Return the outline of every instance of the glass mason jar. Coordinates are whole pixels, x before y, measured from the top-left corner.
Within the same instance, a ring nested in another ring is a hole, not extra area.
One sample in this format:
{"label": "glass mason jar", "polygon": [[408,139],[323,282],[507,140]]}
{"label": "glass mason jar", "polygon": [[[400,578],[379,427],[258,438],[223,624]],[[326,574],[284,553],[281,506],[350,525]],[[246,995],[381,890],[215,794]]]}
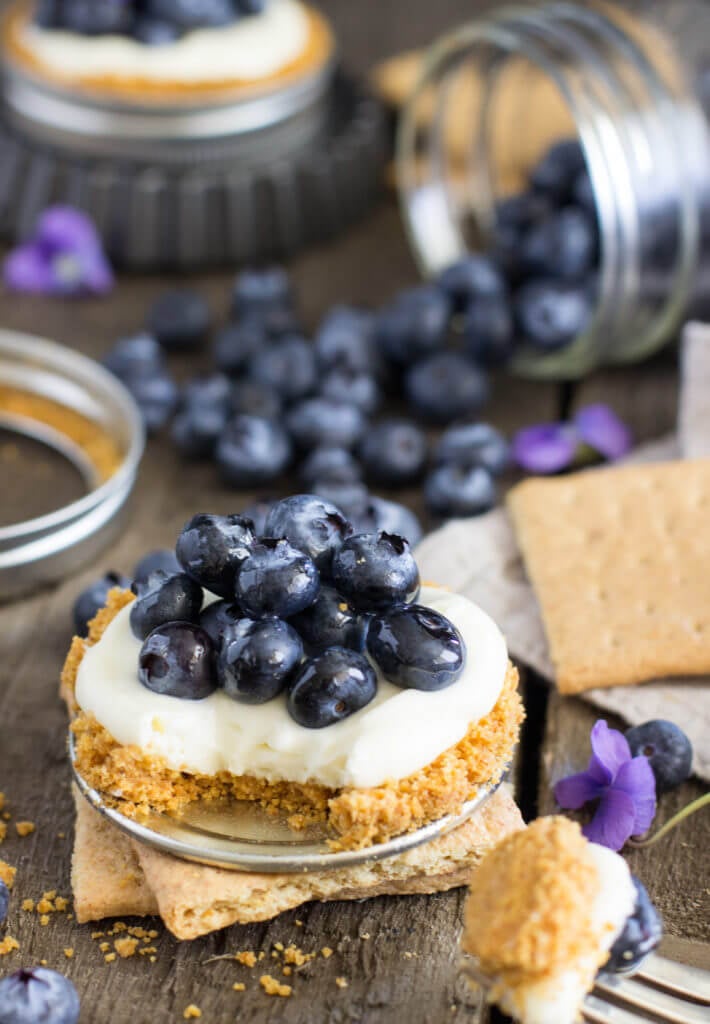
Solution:
{"label": "glass mason jar", "polygon": [[536,377],[575,378],[602,364],[642,359],[671,338],[694,301],[703,272],[710,270],[710,146],[706,120],[687,68],[671,33],[648,20],[613,6],[552,2],[497,8],[437,41],[426,55],[420,78],[400,120],[397,157],[398,181],[406,228],[422,273],[430,276],[474,249],[485,250],[492,242],[498,201],[525,188],[528,172],[555,141],[577,136],[586,162],[599,226],[599,263],[594,288],[595,311],[586,329],[566,347],[548,354],[523,345],[512,363],[516,371]]}

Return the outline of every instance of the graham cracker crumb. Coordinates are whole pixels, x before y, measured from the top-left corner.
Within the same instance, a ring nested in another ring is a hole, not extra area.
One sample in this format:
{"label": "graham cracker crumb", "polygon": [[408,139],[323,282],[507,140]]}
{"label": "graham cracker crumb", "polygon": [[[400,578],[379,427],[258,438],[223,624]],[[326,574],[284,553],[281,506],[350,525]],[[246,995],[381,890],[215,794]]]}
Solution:
{"label": "graham cracker crumb", "polygon": [[114,962],[117,958],[116,953],[112,952],[107,954],[103,957],[106,963],[110,963]]}
{"label": "graham cracker crumb", "polygon": [[344,977],[340,976],[335,978],[335,983],[339,988],[344,989],[348,987],[348,980]]}
{"label": "graham cracker crumb", "polygon": [[40,926],[45,927],[49,925],[50,919],[49,914],[42,914],[39,919]]}
{"label": "graham cracker crumb", "polygon": [[67,908],[69,904],[69,900],[64,897],[59,896],[54,899],[55,908],[56,912],[64,912]]}
{"label": "graham cracker crumb", "polygon": [[91,933],[91,939],[96,940],[103,937],[105,933],[103,932],[105,931],[95,931]]}
{"label": "graham cracker crumb", "polygon": [[232,986],[233,991],[242,992],[246,990],[246,985],[241,982],[235,982]]}
{"label": "graham cracker crumb", "polygon": [[293,944],[290,944],[284,951],[284,959],[287,964],[292,964],[299,967],[314,959],[315,953],[306,953]]}
{"label": "graham cracker crumb", "polygon": [[149,961],[151,963],[155,963],[157,959],[157,957],[155,956],[150,956]]}
{"label": "graham cracker crumb", "polygon": [[57,833],[57,838],[62,839],[63,839],[67,836],[66,835],[63,831],[61,831]]}
{"label": "graham cracker crumb", "polygon": [[330,958],[333,954],[333,949],[325,945],[321,950],[322,957],[326,959]]}
{"label": "graham cracker crumb", "polygon": [[201,1010],[194,1004],[189,1004],[185,1009],[183,1013],[183,1018],[187,1020],[192,1019],[196,1019],[201,1018],[202,1014]]}
{"label": "graham cracker crumb", "polygon": [[106,952],[111,949],[110,944],[110,943],[106,941],[99,943],[99,948],[101,952]]}
{"label": "graham cracker crumb", "polygon": [[4,882],[8,889],[12,889],[13,887],[16,873],[16,869],[0,858],[0,880]]}
{"label": "graham cracker crumb", "polygon": [[0,844],[6,838],[7,832],[7,826],[4,822],[0,822]]}
{"label": "graham cracker crumb", "polygon": [[0,811],[4,810],[5,806],[5,796],[4,792],[0,791]]}
{"label": "graham cracker crumb", "polygon": [[288,997],[292,995],[292,986],[282,983],[268,974],[260,976],[259,983],[267,995],[271,996]]}
{"label": "graham cracker crumb", "polygon": [[250,968],[254,967],[258,961],[255,953],[251,951],[241,951],[234,954],[234,959],[241,964]]}
{"label": "graham cracker crumb", "polygon": [[36,909],[38,913],[45,915],[49,913],[54,912],[55,908],[53,902],[45,897],[43,897],[37,902]]}
{"label": "graham cracker crumb", "polygon": [[282,969],[284,976],[290,976],[292,973],[292,967],[285,965]]}
{"label": "graham cracker crumb", "polygon": [[137,938],[127,937],[114,940],[114,948],[121,958],[125,959],[134,956],[139,943]]}
{"label": "graham cracker crumb", "polygon": [[296,927],[303,927],[303,921],[299,919],[296,919],[295,922]]}
{"label": "graham cracker crumb", "polygon": [[277,951],[282,952],[283,952],[284,948],[284,946],[282,942],[276,942],[275,944],[274,942],[274,947]]}
{"label": "graham cracker crumb", "polygon": [[16,833],[21,837],[25,837],[33,833],[36,827],[34,823],[30,821],[20,821],[15,824]]}
{"label": "graham cracker crumb", "polygon": [[64,954],[67,959],[69,959],[73,958],[74,954],[74,949],[71,947],[67,947],[65,948],[64,949]]}
{"label": "graham cracker crumb", "polygon": [[363,940],[367,940],[371,937],[369,932],[365,932],[361,933],[360,938]]}
{"label": "graham cracker crumb", "polygon": [[46,959],[42,959],[39,961],[40,965],[41,966],[47,966],[48,962]]}
{"label": "graham cracker crumb", "polygon": [[34,912],[35,908],[35,904],[34,900],[30,898],[27,898],[22,901],[21,909],[26,912]]}
{"label": "graham cracker crumb", "polygon": [[0,940],[0,956],[5,956],[20,948],[19,942],[11,935],[6,935],[4,939]]}

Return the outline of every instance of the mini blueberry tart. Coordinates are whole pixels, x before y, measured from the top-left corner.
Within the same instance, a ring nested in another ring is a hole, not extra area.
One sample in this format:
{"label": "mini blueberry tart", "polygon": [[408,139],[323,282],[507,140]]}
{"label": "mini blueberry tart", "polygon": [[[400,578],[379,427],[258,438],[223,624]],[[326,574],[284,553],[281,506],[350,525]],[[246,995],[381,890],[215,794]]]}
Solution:
{"label": "mini blueberry tart", "polygon": [[573,1024],[599,970],[611,973],[631,973],[662,940],[661,921],[642,884],[631,874],[625,860],[611,849],[586,841],[578,824],[557,815],[536,820],[526,829],[505,838],[487,854],[473,872],[464,917],[462,973],[487,989],[488,999],[521,1024]]}
{"label": "mini blueberry tart", "polygon": [[72,710],[76,768],[82,778],[129,818],[153,812],[181,813],[192,801],[235,799],[254,802],[286,818],[294,830],[313,824],[326,827],[333,850],[359,849],[385,841],[457,812],[485,785],[499,781],[509,763],[524,713],[502,633],[486,614],[466,598],[422,582],[408,542],[393,533],[357,534],[335,506],[311,495],[296,495],[272,506],[259,537],[249,518],[198,514],[184,527],[175,547],[181,572],[154,571],[134,582],[133,591],[114,589],[90,626],[88,640],[75,638],[63,672],[63,693]]}
{"label": "mini blueberry tart", "polygon": [[3,49],[10,64],[49,85],[125,104],[172,104],[213,99],[217,102],[277,91],[319,74],[334,60],[334,38],[325,17],[299,0],[126,0],[90,3],[85,0],[18,0],[11,7],[3,27]]}

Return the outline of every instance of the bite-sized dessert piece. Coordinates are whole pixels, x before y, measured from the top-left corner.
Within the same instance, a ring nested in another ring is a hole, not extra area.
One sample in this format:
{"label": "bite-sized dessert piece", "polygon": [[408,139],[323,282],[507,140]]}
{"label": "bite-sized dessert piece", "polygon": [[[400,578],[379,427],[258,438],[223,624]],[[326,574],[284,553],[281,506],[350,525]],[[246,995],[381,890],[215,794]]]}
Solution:
{"label": "bite-sized dessert piece", "polygon": [[18,0],[11,7],[4,25],[2,43],[8,62],[39,80],[86,94],[143,104],[212,99],[216,101],[282,88],[321,72],[333,58],[334,42],[328,23],[320,13],[298,0],[125,0],[110,2],[87,2],[83,0],[57,0],[38,3]]}
{"label": "bite-sized dessert piece", "polygon": [[503,840],[488,854],[472,875],[470,892],[466,904],[462,949],[474,959],[474,972],[488,980],[488,998],[521,1024],[572,1024],[600,968],[616,972],[631,972],[661,940],[661,922],[642,884],[631,875],[625,861],[615,852],[586,840],[577,824],[563,817],[544,817],[532,823],[527,829]]}
{"label": "bite-sized dessert piece", "polygon": [[238,516],[197,515],[185,526],[176,547],[181,573],[156,571],[134,584],[134,592],[115,590],[90,627],[88,642],[76,637],[64,670],[63,691],[75,713],[76,765],[83,778],[128,815],[139,816],[150,810],[178,812],[193,800],[237,797],[286,814],[295,828],[315,821],[329,826],[335,848],[356,848],[382,841],[459,810],[481,785],[499,780],[509,762],[523,714],[504,639],[492,620],[466,598],[421,582],[408,541],[389,533],[357,534],[337,508],[312,495],[298,495],[272,505],[259,537],[250,521]]}

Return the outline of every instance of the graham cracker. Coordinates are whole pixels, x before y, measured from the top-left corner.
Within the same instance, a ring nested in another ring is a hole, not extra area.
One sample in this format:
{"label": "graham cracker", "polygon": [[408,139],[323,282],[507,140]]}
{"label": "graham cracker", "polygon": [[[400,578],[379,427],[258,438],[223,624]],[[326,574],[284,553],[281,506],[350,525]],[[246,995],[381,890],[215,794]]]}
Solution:
{"label": "graham cracker", "polygon": [[356,900],[375,896],[441,892],[467,884],[474,868],[497,842],[525,826],[507,785],[503,785],[469,820],[450,833],[392,859],[321,873],[276,875],[229,871],[185,862],[133,841],[102,817],[75,791],[77,818],[72,874],[76,919],[81,923],[114,916],[140,916],[159,913],[167,927],[179,939],[192,939],[235,923],[241,924],[270,919],[287,910],[313,900]]}
{"label": "graham cracker", "polygon": [[508,503],[528,573],[539,602],[560,692],[577,693],[593,688],[632,684],[664,677],[705,675],[710,672],[710,459],[615,467],[578,473],[563,478],[525,481],[510,493]]}

